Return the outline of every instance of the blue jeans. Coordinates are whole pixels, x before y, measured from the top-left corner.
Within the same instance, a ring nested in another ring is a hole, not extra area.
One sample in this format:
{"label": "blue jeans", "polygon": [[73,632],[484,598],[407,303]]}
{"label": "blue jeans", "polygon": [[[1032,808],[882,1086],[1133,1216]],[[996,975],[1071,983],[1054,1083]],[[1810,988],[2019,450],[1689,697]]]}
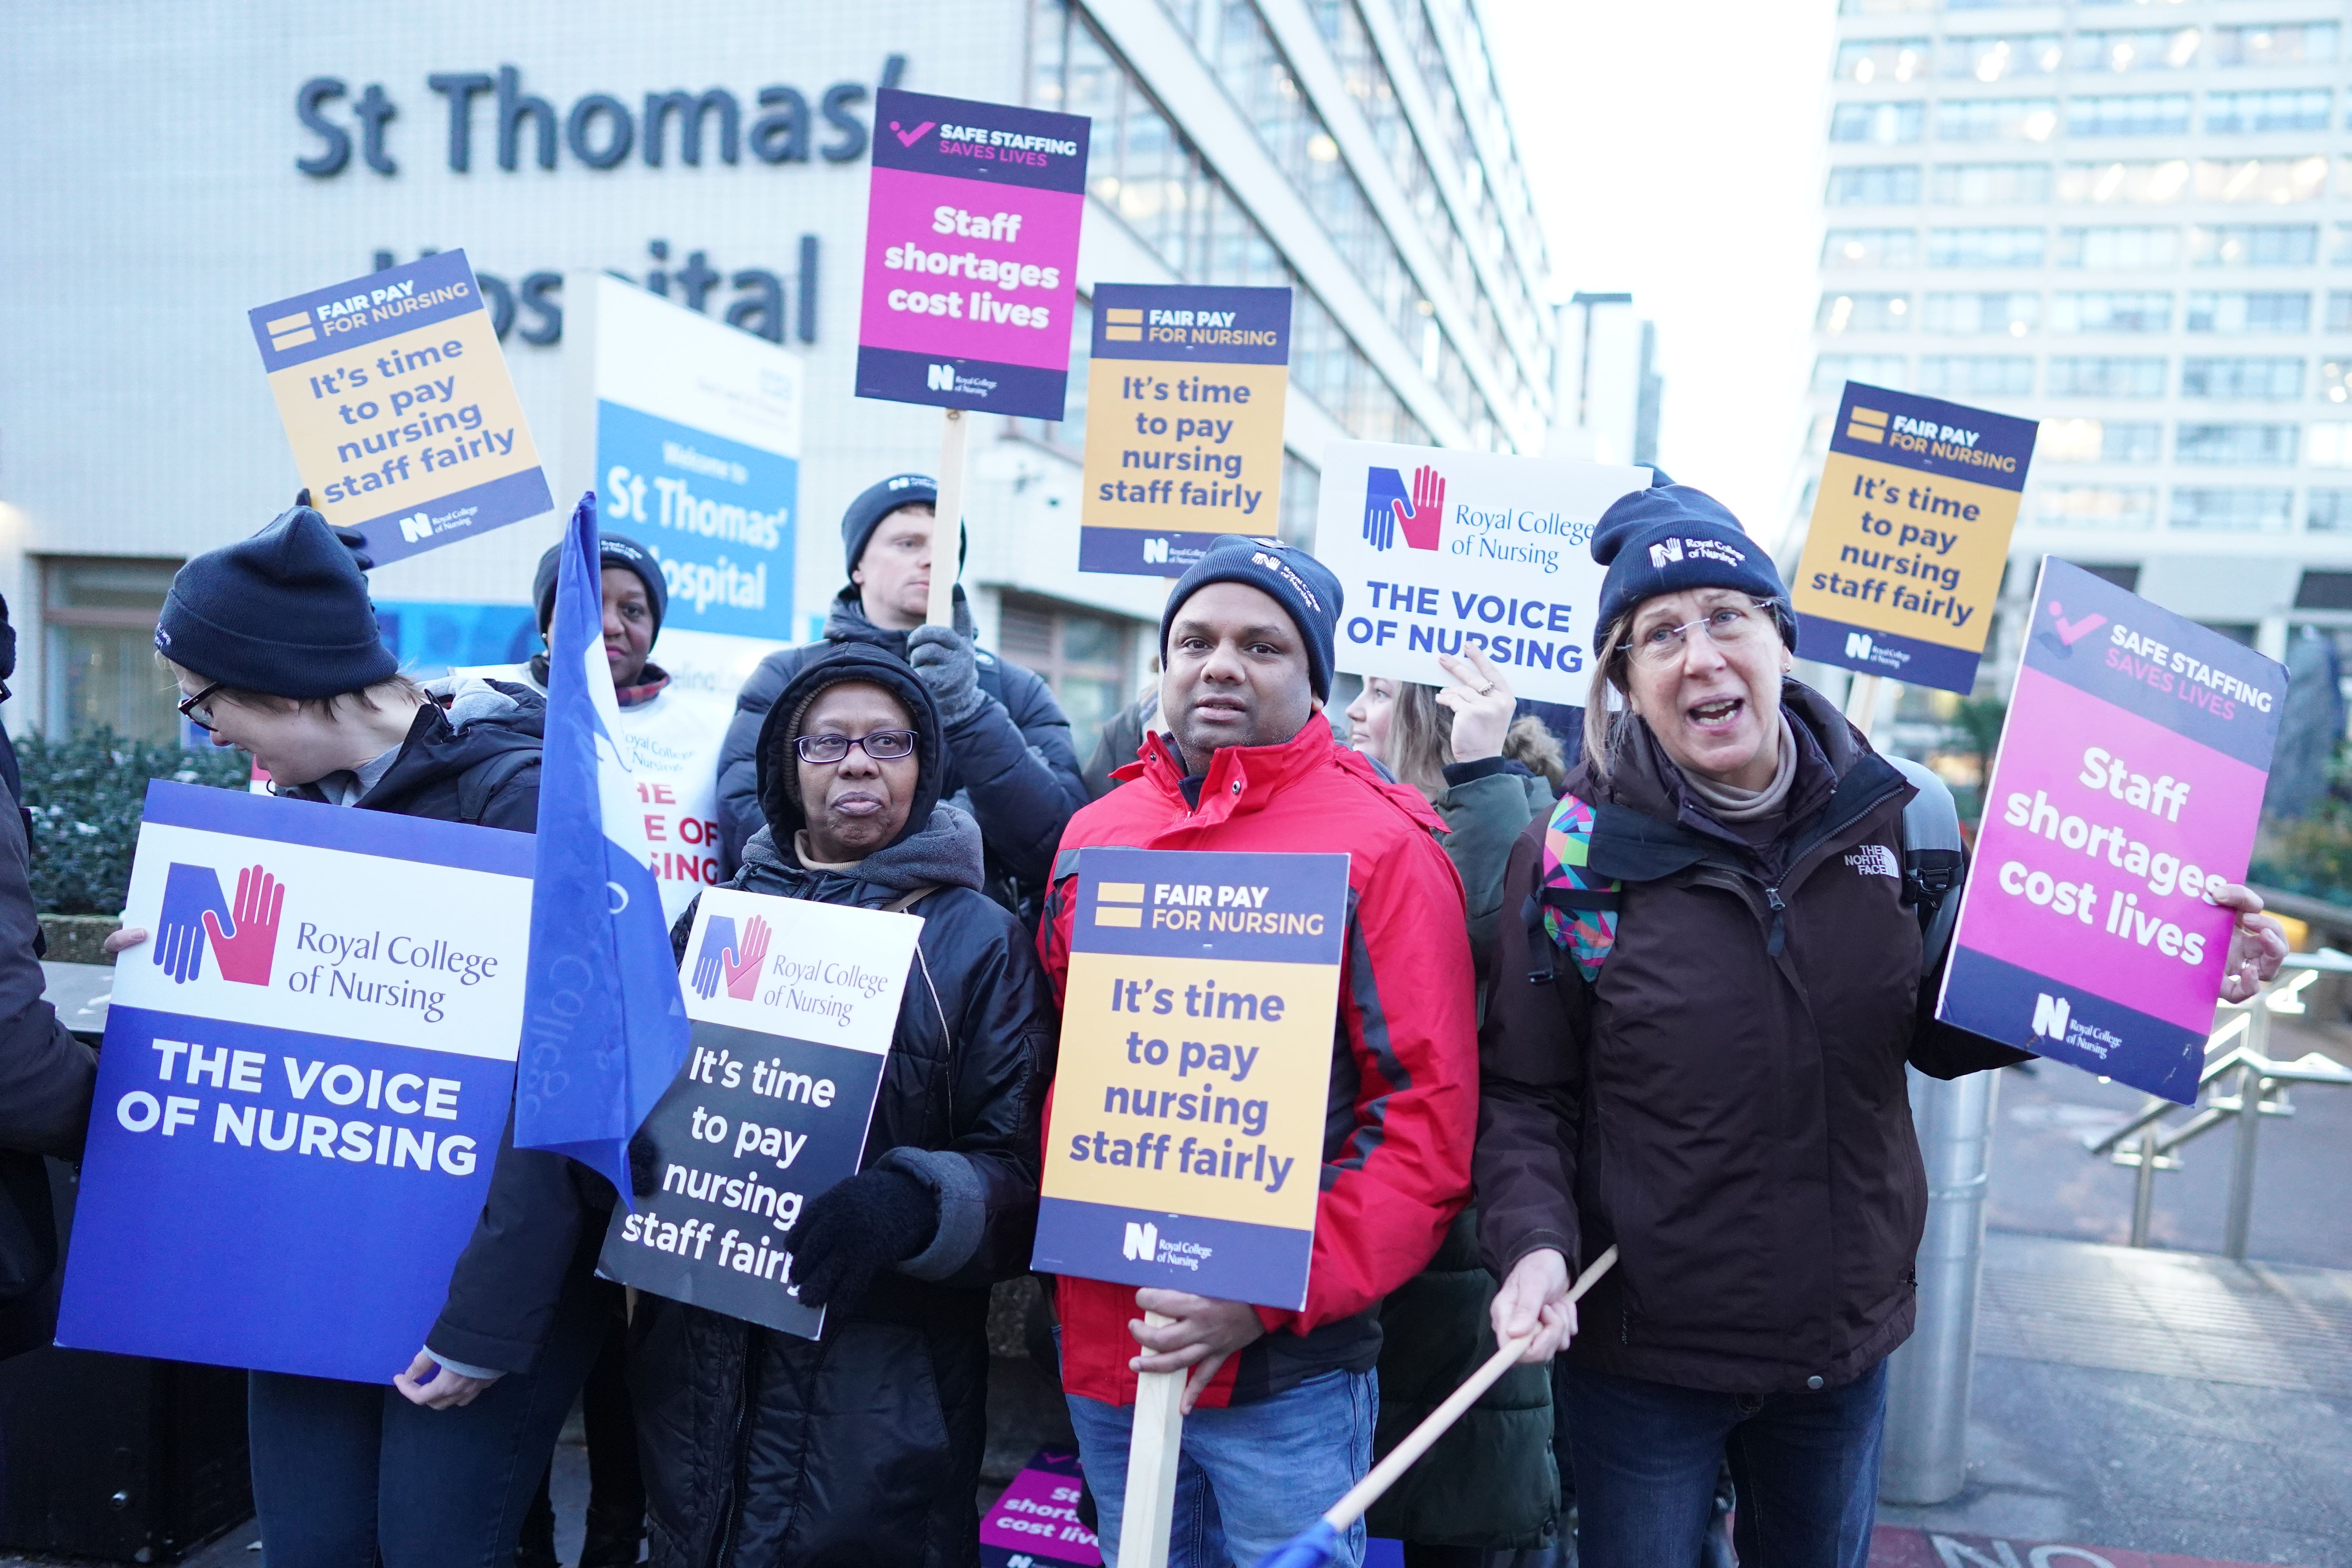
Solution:
{"label": "blue jeans", "polygon": [[[1378,1399],[1376,1373],[1333,1372],[1308,1380],[1273,1398],[1236,1407],[1195,1409],[1184,1421],[1168,1568],[1253,1568],[1266,1552],[1311,1525],[1370,1469]],[[1087,1482],[1097,1504],[1103,1559],[1116,1568],[1133,1409],[1072,1394],[1067,1397]],[[1339,1568],[1360,1568],[1367,1537],[1360,1519],[1346,1535]]]}
{"label": "blue jeans", "polygon": [[1580,1568],[1636,1568],[1697,1563],[1720,1464],[1727,1459],[1737,1489],[1734,1539],[1742,1568],[1864,1568],[1869,1552],[1883,1438],[1886,1372],[1883,1361],[1853,1383],[1838,1388],[1759,1395],[1711,1393],[1600,1373],[1563,1362],[1555,1386],[1564,1399],[1579,1514],[1578,1546]]}
{"label": "blue jeans", "polygon": [[595,1354],[600,1321],[565,1303],[531,1373],[504,1375],[465,1407],[436,1411],[415,1405],[392,1386],[257,1372],[247,1376],[252,1478],[268,1568],[373,1568],[380,1560],[384,1568],[512,1568],[520,1531],[566,1415]]}

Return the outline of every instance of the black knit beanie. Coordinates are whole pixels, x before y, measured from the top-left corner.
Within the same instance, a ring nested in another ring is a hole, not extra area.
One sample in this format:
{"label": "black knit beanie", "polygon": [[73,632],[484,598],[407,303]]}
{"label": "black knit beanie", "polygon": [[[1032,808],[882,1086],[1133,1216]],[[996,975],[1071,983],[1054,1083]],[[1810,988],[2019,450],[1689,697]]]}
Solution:
{"label": "black knit beanie", "polygon": [[286,510],[249,539],[196,556],[176,573],[154,632],[154,646],[174,663],[211,680],[289,699],[315,700],[362,690],[397,674],[398,661],[382,640],[366,579],[347,547],[315,510],[299,506]]}
{"label": "black knit beanie", "polygon": [[1226,535],[1216,538],[1194,564],[1183,574],[1169,595],[1160,627],[1160,650],[1164,667],[1171,625],[1181,605],[1200,588],[1217,582],[1241,583],[1266,593],[1282,605],[1302,635],[1309,662],[1310,685],[1317,700],[1328,700],[1333,670],[1335,636],[1341,611],[1342,585],[1329,568],[1301,549],[1242,536]]}
{"label": "black knit beanie", "polygon": [[[645,584],[653,620],[653,636],[657,639],[666,614],[667,589],[660,563],[646,548],[625,535],[599,531],[600,567],[621,568],[634,572]],[[534,574],[533,595],[542,636],[551,625],[554,609],[562,545],[560,542],[542,555]]]}
{"label": "black knit beanie", "polygon": [[[882,521],[898,509],[912,506],[937,507],[937,485],[930,476],[912,472],[895,475],[871,485],[850,502],[844,514],[841,525],[845,562],[845,574],[854,574],[871,538]],[[969,532],[960,527],[959,567],[968,554]]]}

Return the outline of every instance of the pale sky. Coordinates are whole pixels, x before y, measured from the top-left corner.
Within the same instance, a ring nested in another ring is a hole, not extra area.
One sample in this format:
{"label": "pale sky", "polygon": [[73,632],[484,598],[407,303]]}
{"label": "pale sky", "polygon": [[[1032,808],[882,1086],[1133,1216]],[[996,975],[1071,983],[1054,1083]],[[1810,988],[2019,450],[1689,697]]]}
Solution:
{"label": "pale sky", "polygon": [[1491,46],[1562,290],[1631,291],[1638,312],[1655,321],[1664,390],[1658,461],[1675,479],[1717,495],[1759,537],[1777,548],[1793,501],[1821,223],[1821,187],[1834,5],[1828,0],[1485,0]]}

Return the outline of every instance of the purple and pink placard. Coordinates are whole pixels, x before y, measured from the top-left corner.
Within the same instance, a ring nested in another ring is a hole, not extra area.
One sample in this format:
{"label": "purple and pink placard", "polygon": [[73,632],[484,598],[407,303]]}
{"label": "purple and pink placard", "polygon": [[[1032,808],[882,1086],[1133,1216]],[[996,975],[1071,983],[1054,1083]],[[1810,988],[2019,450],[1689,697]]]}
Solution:
{"label": "purple and pink placard", "polygon": [[1090,121],[1086,117],[885,89],[877,96],[856,389],[859,396],[1059,421],[1065,411]]}
{"label": "purple and pink placard", "polygon": [[2245,878],[2288,679],[2279,663],[2060,560],[2045,559],[1937,1006],[1939,1019],[2179,1101],[2194,1100],[2235,916],[2210,901],[2206,886]]}

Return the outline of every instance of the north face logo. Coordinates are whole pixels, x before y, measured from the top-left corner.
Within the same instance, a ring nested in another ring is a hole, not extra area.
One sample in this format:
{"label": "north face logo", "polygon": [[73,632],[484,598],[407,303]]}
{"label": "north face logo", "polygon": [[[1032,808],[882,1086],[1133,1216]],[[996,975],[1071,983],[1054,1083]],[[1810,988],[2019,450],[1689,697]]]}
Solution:
{"label": "north face logo", "polygon": [[1156,1222],[1128,1222],[1125,1226],[1122,1247],[1123,1258],[1129,1260],[1154,1261],[1159,1248]]}
{"label": "north face logo", "polygon": [[1843,857],[1844,863],[1864,876],[1882,876],[1900,880],[1901,869],[1898,858],[1891,847],[1879,845],[1865,845]]}
{"label": "north face logo", "polygon": [[2067,1037],[2071,1008],[2068,1000],[2063,996],[2053,997],[2047,994],[2039,994],[2036,1000],[2032,1030],[2036,1037],[2063,1042]]}
{"label": "north face logo", "polygon": [[1652,545],[1648,551],[1653,569],[1663,569],[1670,563],[1678,563],[1684,558],[1683,542],[1677,539],[1670,539]]}

